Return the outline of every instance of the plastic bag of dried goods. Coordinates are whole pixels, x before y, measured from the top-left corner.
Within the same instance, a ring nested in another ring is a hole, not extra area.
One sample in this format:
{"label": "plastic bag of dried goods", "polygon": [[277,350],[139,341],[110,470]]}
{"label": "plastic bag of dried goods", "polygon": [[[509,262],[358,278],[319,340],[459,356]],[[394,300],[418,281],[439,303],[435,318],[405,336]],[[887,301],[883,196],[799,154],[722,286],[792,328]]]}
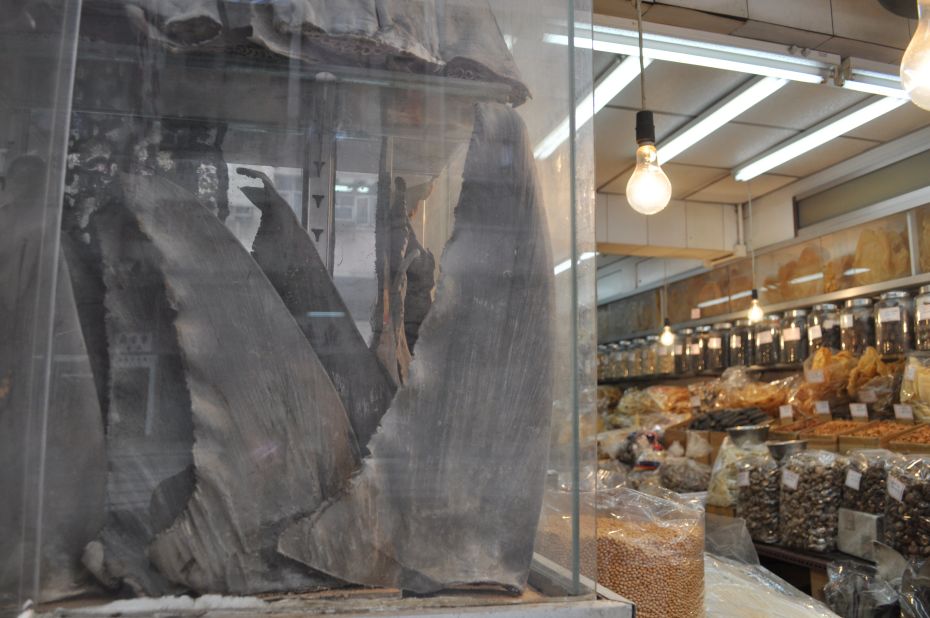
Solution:
{"label": "plastic bag of dried goods", "polygon": [[699,460],[708,456],[712,453],[712,448],[710,443],[706,436],[699,431],[688,430],[686,433],[686,443],[685,456],[692,459]]}
{"label": "plastic bag of dried goods", "polygon": [[906,557],[930,558],[930,457],[924,456],[909,457],[891,466],[888,472],[886,486],[888,496],[886,500],[884,530],[885,542]]}
{"label": "plastic bag of dried goods", "polygon": [[731,517],[705,513],[705,552],[713,554],[717,557],[735,560],[750,565],[759,565],[760,563],[757,551],[743,519],[736,517]]}
{"label": "plastic bag of dried goods", "polygon": [[894,419],[894,404],[898,400],[902,379],[902,371],[888,376],[877,376],[867,381],[859,387],[854,398],[859,403],[866,404],[869,418],[875,420]]}
{"label": "plastic bag of dried goods", "polygon": [[759,542],[772,544],[779,542],[779,519],[780,467],[768,452],[753,453],[741,461],[738,467],[735,508],[737,517],[743,519],[752,539]]}
{"label": "plastic bag of dried goods", "polygon": [[598,583],[636,603],[638,616],[642,618],[696,618],[704,616],[703,598],[704,592],[704,512],[682,501],[666,499],[627,489],[599,493],[596,504],[597,516],[596,533],[597,537]]}
{"label": "plastic bag of dried goods", "polygon": [[902,463],[905,459],[902,455],[883,449],[867,449],[852,452],[849,456],[844,475],[844,483],[842,493],[842,507],[872,514],[884,514],[887,496],[886,482],[888,471],[893,465]]}
{"label": "plastic bag of dried goods", "polygon": [[789,393],[796,380],[794,376],[771,382],[765,382],[754,380],[744,368],[736,367],[726,370],[720,379],[719,396],[717,402],[717,407],[726,408],[758,408],[771,415],[776,414],[780,406],[786,403]]}
{"label": "plastic bag of dried goods", "polygon": [[792,454],[782,463],[779,502],[779,526],[781,543],[787,547],[820,552],[835,550],[838,530],[838,511],[840,507],[845,471],[845,458],[835,453],[819,450],[810,450]]}
{"label": "plastic bag of dried goods", "polygon": [[867,383],[876,377],[891,377],[901,371],[901,362],[884,362],[876,348],[870,346],[865,349],[855,365],[850,372],[847,382],[847,391],[851,397],[855,398],[859,390]]}
{"label": "plastic bag of dried goods", "polygon": [[930,560],[911,560],[906,568],[902,577],[900,593],[901,615],[905,618],[930,618]]}
{"label": "plastic bag of dried goods", "polygon": [[728,436],[724,440],[715,460],[712,470],[708,488],[708,504],[720,507],[727,507],[735,505],[739,468],[741,462],[754,453],[763,453],[768,451],[763,443],[751,445],[745,448],[738,447]]}
{"label": "plastic bag of dried goods", "polygon": [[599,414],[604,415],[610,414],[618,405],[621,397],[621,389],[615,386],[603,385],[597,386],[597,409]]}
{"label": "plastic bag of dried goods", "polygon": [[655,404],[656,408],[661,411],[676,414],[691,414],[690,394],[687,387],[660,385],[648,387],[645,391]]}
{"label": "plastic bag of dried goods", "polygon": [[908,354],[903,373],[900,394],[900,401],[911,405],[915,419],[925,422],[930,421],[930,353],[914,352]]}
{"label": "plastic bag of dried goods", "polygon": [[703,491],[707,490],[711,471],[711,467],[707,464],[701,463],[686,457],[676,457],[668,456],[660,468],[662,486],[672,491],[685,493]]}
{"label": "plastic bag of dried goods", "polygon": [[849,561],[838,561],[829,563],[827,569],[828,581],[823,590],[827,605],[840,616],[854,618],[897,618],[900,613],[897,592],[889,583],[878,578],[875,567]]}
{"label": "plastic bag of dried goods", "polygon": [[816,412],[816,401],[827,401],[832,409],[848,404],[849,399],[847,389],[850,373],[858,361],[848,352],[835,352],[827,348],[820,348],[804,362],[804,379],[789,395],[788,401],[797,411],[806,416],[813,416]]}

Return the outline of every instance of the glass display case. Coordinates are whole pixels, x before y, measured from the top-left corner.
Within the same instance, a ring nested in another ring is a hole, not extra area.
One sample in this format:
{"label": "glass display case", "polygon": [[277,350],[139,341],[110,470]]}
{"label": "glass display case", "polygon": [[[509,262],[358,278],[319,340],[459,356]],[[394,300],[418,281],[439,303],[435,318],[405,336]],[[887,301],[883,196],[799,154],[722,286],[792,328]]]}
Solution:
{"label": "glass display case", "polygon": [[0,613],[35,602],[42,608],[131,596],[287,594],[364,587],[380,607],[377,590],[403,590],[411,608],[426,594],[465,605],[482,602],[482,591],[507,591],[509,602],[547,599],[535,577],[561,582],[558,597],[594,598],[580,576],[595,574],[593,508],[582,496],[582,469],[595,465],[594,259],[593,174],[591,127],[573,116],[579,101],[591,101],[591,51],[557,43],[591,20],[590,2],[475,0],[343,3],[195,1],[185,2],[6,3],[0,10],[0,49],[6,74],[0,85],[0,225],[3,276],[0,309],[0,484]]}

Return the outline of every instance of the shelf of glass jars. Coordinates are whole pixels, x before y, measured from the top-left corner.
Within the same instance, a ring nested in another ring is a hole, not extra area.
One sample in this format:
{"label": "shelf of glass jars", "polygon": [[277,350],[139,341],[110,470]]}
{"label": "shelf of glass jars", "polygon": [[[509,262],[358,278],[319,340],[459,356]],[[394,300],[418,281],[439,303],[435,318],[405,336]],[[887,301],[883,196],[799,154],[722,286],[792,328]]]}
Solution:
{"label": "shelf of glass jars", "polygon": [[[723,370],[681,374],[655,374],[617,378],[598,378],[598,385],[646,384],[650,385],[662,382],[682,382],[691,381],[695,382],[709,379],[718,378],[723,374]],[[743,366],[745,370],[754,373],[759,380],[782,378],[787,374],[803,372],[803,365],[799,363],[780,363],[769,365],[759,365]]]}

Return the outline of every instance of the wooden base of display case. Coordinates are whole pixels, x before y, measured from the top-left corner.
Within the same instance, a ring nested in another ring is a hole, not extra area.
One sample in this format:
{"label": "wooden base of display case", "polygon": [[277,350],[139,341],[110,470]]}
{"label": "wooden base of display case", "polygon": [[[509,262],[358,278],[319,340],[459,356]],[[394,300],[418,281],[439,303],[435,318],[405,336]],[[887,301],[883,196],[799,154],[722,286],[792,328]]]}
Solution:
{"label": "wooden base of display case", "polygon": [[754,543],[762,565],[804,592],[819,600],[824,601],[823,587],[828,581],[826,570],[829,563],[840,560],[849,561],[866,565],[871,564],[864,560],[839,552],[817,553],[794,550],[775,545],[758,543]]}

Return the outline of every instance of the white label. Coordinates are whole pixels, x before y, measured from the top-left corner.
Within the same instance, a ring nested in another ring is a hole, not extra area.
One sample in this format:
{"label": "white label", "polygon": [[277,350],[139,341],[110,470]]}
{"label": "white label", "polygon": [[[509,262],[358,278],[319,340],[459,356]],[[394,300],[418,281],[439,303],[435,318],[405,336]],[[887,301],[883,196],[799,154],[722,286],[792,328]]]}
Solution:
{"label": "white label", "polygon": [[813,341],[822,338],[822,330],[820,325],[814,325],[809,328],[809,340]]}
{"label": "white label", "polygon": [[833,328],[835,324],[833,320],[824,320],[823,325],[822,323],[822,328],[826,330],[829,330]]}
{"label": "white label", "polygon": [[675,351],[675,355],[681,355],[683,352],[683,346],[681,345],[675,345],[674,347]]}
{"label": "white label", "polygon": [[822,369],[813,369],[805,372],[805,377],[807,382],[815,384],[819,384],[824,382],[825,378],[824,373]]}
{"label": "white label", "polygon": [[662,357],[670,356],[671,352],[671,347],[669,346],[664,346],[660,345],[658,349],[658,355]]}
{"label": "white label", "polygon": [[899,322],[901,318],[900,307],[888,307],[879,309],[879,315],[878,317],[880,322]]}
{"label": "white label", "polygon": [[845,482],[845,485],[850,488],[859,492],[862,475],[861,473],[855,470],[850,470],[847,471]]}
{"label": "white label", "polygon": [[799,327],[789,327],[782,330],[782,337],[783,341],[789,342],[794,341],[799,341],[801,337],[801,331]]}
{"label": "white label", "polygon": [[691,356],[696,356],[701,354],[701,347],[699,343],[693,343],[689,345],[689,352]]}
{"label": "white label", "polygon": [[819,400],[821,401],[815,401],[814,404],[815,412],[818,414],[830,414],[830,405],[828,401]]}
{"label": "white label", "polygon": [[708,349],[714,349],[714,350],[722,348],[722,339],[719,337],[709,337],[707,345]]}
{"label": "white label", "polygon": [[799,479],[799,474],[785,468],[782,472],[782,485],[787,488],[792,490],[796,490],[798,485]]}
{"label": "white label", "polygon": [[916,365],[908,365],[905,371],[905,379],[912,381],[916,378]]}
{"label": "white label", "polygon": [[852,403],[849,405],[850,413],[852,418],[868,418],[868,412],[866,404],[862,403]]}
{"label": "white label", "polygon": [[858,395],[859,400],[864,403],[875,403],[877,400],[877,395],[873,389],[869,388],[864,388],[859,390]]}
{"label": "white label", "polygon": [[903,501],[903,495],[905,488],[904,483],[897,478],[889,476],[887,480],[887,491],[889,496],[900,502]]}
{"label": "white label", "polygon": [[840,316],[840,323],[842,329],[847,329],[852,327],[854,322],[854,318],[852,314],[845,314]]}
{"label": "white label", "polygon": [[923,320],[930,318],[930,302],[925,301],[919,301],[916,306],[916,318],[918,321]]}
{"label": "white label", "polygon": [[691,311],[690,315],[692,320],[695,320],[700,318],[701,316],[701,312],[700,308],[692,308]]}
{"label": "white label", "polygon": [[742,337],[738,336],[732,336],[730,339],[730,348],[734,349],[738,349],[742,348]]}
{"label": "white label", "polygon": [[781,419],[793,419],[793,408],[791,404],[786,404],[779,407],[779,415]]}
{"label": "white label", "polygon": [[914,416],[912,407],[907,404],[894,404],[894,411],[896,419],[901,420],[913,420]]}
{"label": "white label", "polygon": [[748,487],[750,484],[750,475],[749,471],[739,471],[737,478],[737,486],[742,487]]}
{"label": "white label", "polygon": [[773,340],[772,335],[770,331],[761,331],[757,333],[757,344],[760,345],[770,344]]}
{"label": "white label", "polygon": [[695,395],[696,396],[692,396],[690,400],[691,406],[695,408],[700,407],[701,404],[701,400],[699,396]]}

